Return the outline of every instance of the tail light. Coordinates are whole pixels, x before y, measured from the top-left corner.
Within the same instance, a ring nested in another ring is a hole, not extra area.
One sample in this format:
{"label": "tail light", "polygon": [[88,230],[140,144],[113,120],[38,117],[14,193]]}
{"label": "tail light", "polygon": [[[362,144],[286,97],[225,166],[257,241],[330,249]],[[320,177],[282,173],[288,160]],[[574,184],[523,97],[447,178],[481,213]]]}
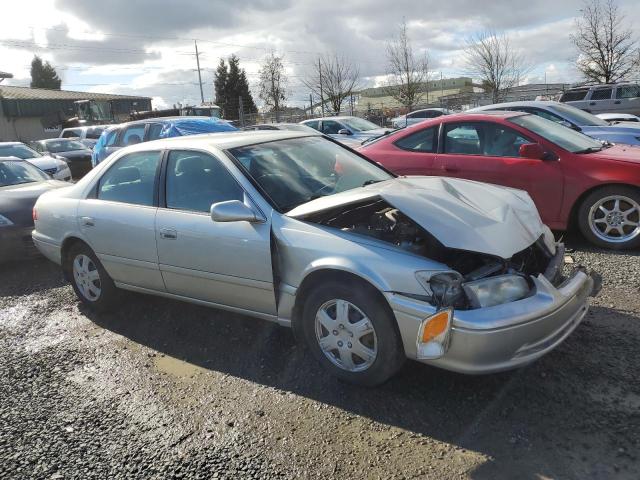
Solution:
{"label": "tail light", "polygon": [[37,219],[38,221],[38,215],[36,207],[34,206],[32,210],[32,216],[34,223]]}

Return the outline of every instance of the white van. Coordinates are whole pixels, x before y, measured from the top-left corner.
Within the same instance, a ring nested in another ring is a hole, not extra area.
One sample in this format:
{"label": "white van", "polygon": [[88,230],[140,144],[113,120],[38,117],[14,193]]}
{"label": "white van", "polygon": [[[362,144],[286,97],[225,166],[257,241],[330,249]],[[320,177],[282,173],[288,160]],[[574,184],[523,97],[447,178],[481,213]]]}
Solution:
{"label": "white van", "polygon": [[640,115],[640,84],[626,83],[624,84],[615,84],[578,87],[567,90],[561,96],[559,101],[595,114],[602,113],[624,113],[636,115]]}

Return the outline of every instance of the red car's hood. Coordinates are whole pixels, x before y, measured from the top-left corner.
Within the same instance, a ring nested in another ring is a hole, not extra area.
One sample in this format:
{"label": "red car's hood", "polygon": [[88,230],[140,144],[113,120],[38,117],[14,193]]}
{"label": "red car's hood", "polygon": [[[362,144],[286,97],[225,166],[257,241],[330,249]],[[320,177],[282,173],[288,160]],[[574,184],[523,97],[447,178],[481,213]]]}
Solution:
{"label": "red car's hood", "polygon": [[626,145],[619,144],[598,152],[587,154],[593,158],[600,158],[604,160],[609,160],[622,161],[636,164],[640,164],[640,146]]}

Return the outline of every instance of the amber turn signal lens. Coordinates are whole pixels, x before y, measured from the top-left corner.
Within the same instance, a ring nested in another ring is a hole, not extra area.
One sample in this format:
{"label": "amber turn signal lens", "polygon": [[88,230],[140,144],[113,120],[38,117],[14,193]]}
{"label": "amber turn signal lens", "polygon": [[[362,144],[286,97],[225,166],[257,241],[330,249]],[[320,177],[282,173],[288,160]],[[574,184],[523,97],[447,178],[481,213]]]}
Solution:
{"label": "amber turn signal lens", "polygon": [[439,335],[445,332],[449,323],[449,319],[451,312],[450,310],[443,310],[433,315],[424,326],[421,342],[423,343],[427,343],[434,339]]}

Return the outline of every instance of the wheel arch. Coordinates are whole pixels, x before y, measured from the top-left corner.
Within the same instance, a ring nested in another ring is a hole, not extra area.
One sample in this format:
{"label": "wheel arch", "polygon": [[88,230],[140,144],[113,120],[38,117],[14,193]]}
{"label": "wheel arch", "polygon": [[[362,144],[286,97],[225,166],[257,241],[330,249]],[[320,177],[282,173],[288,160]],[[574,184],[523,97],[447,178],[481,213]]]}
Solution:
{"label": "wheel arch", "polygon": [[292,326],[294,333],[297,338],[302,338],[300,328],[302,323],[301,319],[303,307],[306,299],[313,290],[314,286],[324,283],[333,281],[342,282],[355,286],[360,286],[367,289],[387,308],[389,313],[395,318],[390,305],[380,289],[373,284],[369,279],[350,271],[332,267],[327,267],[314,270],[305,276],[296,291],[296,296],[291,316]]}
{"label": "wheel arch", "polygon": [[610,182],[608,183],[598,184],[586,190],[579,195],[574,202],[571,208],[568,219],[568,229],[575,230],[578,226],[578,214],[581,206],[585,199],[594,192],[601,189],[609,187],[623,187],[630,188],[640,193],[640,186],[622,182]]}

